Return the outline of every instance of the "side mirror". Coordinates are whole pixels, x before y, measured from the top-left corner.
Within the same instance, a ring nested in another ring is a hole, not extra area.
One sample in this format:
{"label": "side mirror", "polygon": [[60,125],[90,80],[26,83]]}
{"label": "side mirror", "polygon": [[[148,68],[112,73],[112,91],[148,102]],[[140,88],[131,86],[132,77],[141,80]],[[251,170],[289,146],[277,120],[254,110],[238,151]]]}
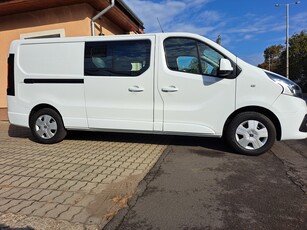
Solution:
{"label": "side mirror", "polygon": [[231,74],[232,74],[234,70],[231,64],[231,62],[227,59],[224,58],[220,59],[220,65],[218,75],[220,77],[226,77]]}

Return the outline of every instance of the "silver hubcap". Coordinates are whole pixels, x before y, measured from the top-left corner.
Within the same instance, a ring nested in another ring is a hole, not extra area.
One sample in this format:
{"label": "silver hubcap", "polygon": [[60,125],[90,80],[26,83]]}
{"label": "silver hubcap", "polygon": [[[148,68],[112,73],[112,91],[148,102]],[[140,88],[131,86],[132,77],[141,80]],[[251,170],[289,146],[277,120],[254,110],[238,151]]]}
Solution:
{"label": "silver hubcap", "polygon": [[56,134],[57,130],[57,124],[54,118],[49,115],[42,115],[36,120],[35,129],[36,127],[36,132],[41,138],[46,139],[50,139]]}
{"label": "silver hubcap", "polygon": [[268,131],[266,127],[260,122],[255,120],[248,120],[240,124],[236,130],[236,139],[240,146],[246,149],[251,150],[255,150],[260,148],[265,145],[268,139]]}

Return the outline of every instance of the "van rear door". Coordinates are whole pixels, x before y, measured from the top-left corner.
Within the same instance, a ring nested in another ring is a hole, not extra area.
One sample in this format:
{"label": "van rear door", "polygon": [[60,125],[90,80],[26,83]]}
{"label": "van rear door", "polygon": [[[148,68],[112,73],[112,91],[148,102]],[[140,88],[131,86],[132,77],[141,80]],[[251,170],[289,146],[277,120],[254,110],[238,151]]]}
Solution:
{"label": "van rear door", "polygon": [[119,37],[109,41],[90,41],[85,43],[84,73],[86,105],[89,128],[128,130],[153,131],[153,100],[154,48],[155,36],[141,36],[143,37],[124,39]]}

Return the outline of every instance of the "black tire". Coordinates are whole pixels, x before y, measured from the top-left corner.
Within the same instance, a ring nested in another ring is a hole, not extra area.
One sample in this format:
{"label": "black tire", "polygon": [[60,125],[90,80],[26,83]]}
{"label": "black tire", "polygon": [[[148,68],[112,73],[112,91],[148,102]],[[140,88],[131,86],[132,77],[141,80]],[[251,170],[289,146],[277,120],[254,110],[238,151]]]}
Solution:
{"label": "black tire", "polygon": [[35,140],[40,143],[47,144],[52,144],[57,143],[63,140],[66,136],[67,132],[63,124],[61,116],[55,111],[52,109],[48,108],[44,108],[36,112],[30,117],[30,121],[29,123],[32,134]]}
{"label": "black tire", "polygon": [[231,121],[226,130],[225,136],[227,141],[232,148],[237,152],[245,155],[256,156],[264,153],[268,151],[273,145],[276,139],[276,130],[274,125],[270,119],[264,115],[256,112],[244,112],[239,114]]}

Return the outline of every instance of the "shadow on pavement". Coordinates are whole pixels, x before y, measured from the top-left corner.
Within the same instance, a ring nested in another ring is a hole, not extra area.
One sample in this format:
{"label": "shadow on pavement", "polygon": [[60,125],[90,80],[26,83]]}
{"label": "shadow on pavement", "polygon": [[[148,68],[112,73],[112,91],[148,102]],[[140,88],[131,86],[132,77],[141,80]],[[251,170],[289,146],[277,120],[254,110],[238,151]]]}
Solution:
{"label": "shadow on pavement", "polygon": [[8,135],[11,137],[18,138],[26,138],[31,139],[32,137],[31,138],[31,133],[30,129],[23,127],[12,125],[10,123],[8,131]]}
{"label": "shadow on pavement", "polygon": [[26,227],[16,228],[12,228],[6,225],[2,224],[0,224],[0,229],[3,230],[34,230],[34,228],[28,226]]}
{"label": "shadow on pavement", "polygon": [[[199,147],[205,148],[213,150],[231,153],[236,153],[231,150],[231,148],[225,143],[224,139],[203,137],[185,136],[162,135],[148,134],[120,133],[106,132],[80,131],[69,131],[64,141],[67,140],[94,141],[120,142],[129,143],[127,142],[150,144],[166,144],[178,146]],[[8,134],[10,137],[17,138],[25,138],[30,139],[32,142],[33,140],[30,129],[18,126],[10,125],[9,127]],[[200,148],[192,150],[193,152],[201,155],[204,152]]]}

